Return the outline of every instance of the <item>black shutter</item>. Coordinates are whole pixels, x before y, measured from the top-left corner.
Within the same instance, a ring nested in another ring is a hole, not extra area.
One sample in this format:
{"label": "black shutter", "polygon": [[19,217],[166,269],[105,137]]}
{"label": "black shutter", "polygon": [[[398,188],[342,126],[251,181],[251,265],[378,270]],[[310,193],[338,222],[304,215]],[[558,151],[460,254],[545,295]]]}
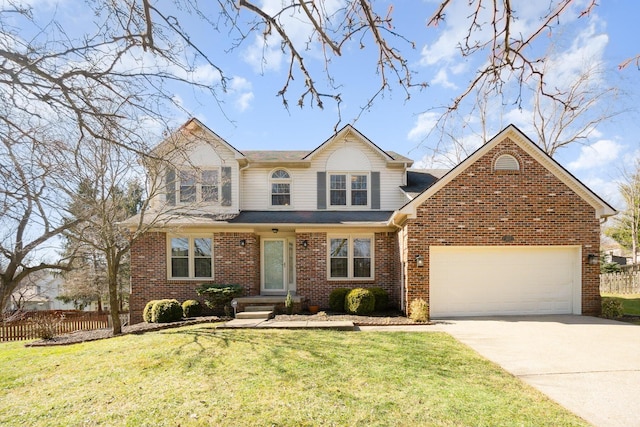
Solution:
{"label": "black shutter", "polygon": [[176,176],[175,169],[169,168],[165,174],[165,186],[166,196],[165,196],[167,204],[172,206],[176,204],[176,181],[175,183]]}
{"label": "black shutter", "polygon": [[371,172],[371,209],[380,209],[380,172]]}
{"label": "black shutter", "polygon": [[326,209],[326,172],[317,172],[317,209]]}
{"label": "black shutter", "polygon": [[221,191],[222,196],[221,203],[222,206],[232,206],[232,178],[231,167],[221,167],[222,182]]}

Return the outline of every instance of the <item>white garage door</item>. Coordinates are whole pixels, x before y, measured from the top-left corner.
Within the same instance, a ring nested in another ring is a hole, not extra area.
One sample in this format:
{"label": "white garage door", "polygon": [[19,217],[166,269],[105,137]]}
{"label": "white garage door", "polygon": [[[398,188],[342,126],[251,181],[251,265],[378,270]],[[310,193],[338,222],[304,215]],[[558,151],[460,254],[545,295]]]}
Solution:
{"label": "white garage door", "polygon": [[430,311],[432,317],[537,314],[581,314],[581,269],[580,247],[436,247],[430,246]]}

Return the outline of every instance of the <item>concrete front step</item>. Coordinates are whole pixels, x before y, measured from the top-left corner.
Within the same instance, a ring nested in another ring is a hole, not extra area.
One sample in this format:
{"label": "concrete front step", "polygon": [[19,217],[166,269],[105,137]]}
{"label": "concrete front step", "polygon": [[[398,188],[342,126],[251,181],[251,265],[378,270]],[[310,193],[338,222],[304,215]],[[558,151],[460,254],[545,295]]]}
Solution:
{"label": "concrete front step", "polygon": [[269,310],[271,311],[247,311],[241,312],[236,314],[236,319],[263,319],[265,320],[271,318],[273,315],[273,310]]}
{"label": "concrete front step", "polygon": [[253,305],[249,306],[246,306],[243,311],[246,312],[268,311],[273,311],[276,307],[273,305]]}

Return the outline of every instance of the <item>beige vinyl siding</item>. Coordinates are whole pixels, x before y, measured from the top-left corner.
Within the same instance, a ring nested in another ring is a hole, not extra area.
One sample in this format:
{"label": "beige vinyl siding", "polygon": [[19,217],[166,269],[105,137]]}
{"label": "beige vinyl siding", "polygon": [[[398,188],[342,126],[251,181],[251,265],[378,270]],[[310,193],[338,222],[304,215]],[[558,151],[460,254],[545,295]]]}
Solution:
{"label": "beige vinyl siding", "polygon": [[[317,210],[317,172],[321,171],[334,172],[363,172],[380,171],[380,210],[395,210],[406,203],[406,199],[399,188],[403,184],[404,172],[402,168],[389,169],[385,159],[368,145],[359,141],[350,140],[346,142],[340,141],[332,144],[320,152],[315,154],[310,167],[300,168],[289,167],[283,168],[291,174],[291,205],[287,207],[283,206],[271,207],[271,199],[270,174],[278,167],[268,168],[248,168],[242,171],[241,202],[241,210],[287,209],[294,210]],[[327,169],[327,163],[330,157],[335,151],[344,148],[356,149],[363,153],[370,165],[368,170],[335,170]],[[367,207],[353,207],[358,210],[369,208]],[[371,186],[371,179],[369,174],[368,186]],[[369,194],[369,206],[372,198]]]}
{"label": "beige vinyl siding", "polygon": [[[205,202],[198,203],[195,208],[209,212],[222,213],[229,213],[238,212],[240,203],[239,166],[233,152],[222,144],[215,141],[209,142],[201,141],[191,142],[186,153],[180,155],[178,159],[173,159],[174,164],[177,169],[186,169],[201,168],[201,169],[231,167],[231,206],[221,206],[218,204],[208,204]],[[160,189],[159,194],[152,203],[152,207],[160,208],[164,205],[166,200],[164,192],[164,189]],[[220,188],[220,193],[222,190],[222,182],[219,182]],[[164,180],[164,171],[160,178]]]}

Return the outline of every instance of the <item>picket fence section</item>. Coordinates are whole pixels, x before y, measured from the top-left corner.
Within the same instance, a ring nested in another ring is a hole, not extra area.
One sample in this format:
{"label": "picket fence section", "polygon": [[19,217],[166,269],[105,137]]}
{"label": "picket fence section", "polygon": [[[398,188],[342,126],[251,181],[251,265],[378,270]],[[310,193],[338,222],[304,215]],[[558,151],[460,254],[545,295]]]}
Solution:
{"label": "picket fence section", "polygon": [[[49,328],[53,331],[54,335],[59,335],[81,330],[90,330],[106,328],[110,327],[110,315],[104,313],[80,312],[61,312],[40,312],[26,313],[18,320],[3,321],[0,325],[0,342],[25,340],[41,338],[42,328]],[[122,314],[120,319],[123,320]]]}
{"label": "picket fence section", "polygon": [[623,271],[623,272],[600,274],[600,293],[625,294],[640,294],[640,271]]}

